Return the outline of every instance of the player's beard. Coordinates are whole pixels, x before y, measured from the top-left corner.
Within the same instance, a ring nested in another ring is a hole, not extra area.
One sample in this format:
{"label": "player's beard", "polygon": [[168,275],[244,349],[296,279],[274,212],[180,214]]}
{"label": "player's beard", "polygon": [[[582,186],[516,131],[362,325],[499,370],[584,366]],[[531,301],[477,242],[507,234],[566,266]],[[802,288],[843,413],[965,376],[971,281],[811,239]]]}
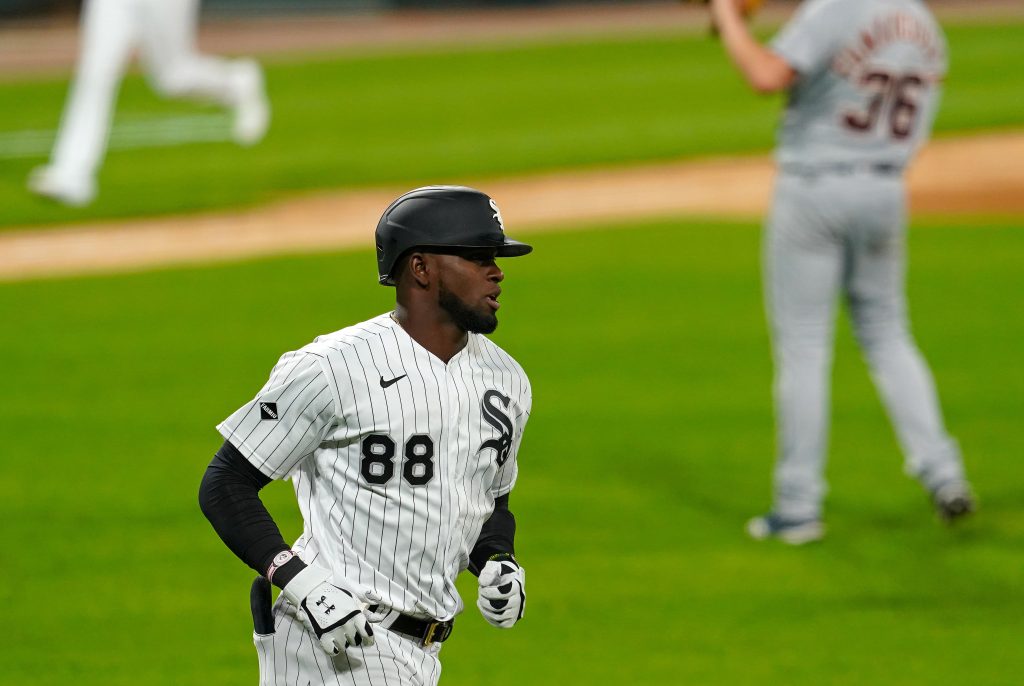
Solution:
{"label": "player's beard", "polygon": [[495,313],[481,313],[474,310],[466,303],[446,288],[442,281],[439,285],[439,304],[449,315],[455,324],[465,331],[473,333],[490,334],[496,329],[498,322]]}

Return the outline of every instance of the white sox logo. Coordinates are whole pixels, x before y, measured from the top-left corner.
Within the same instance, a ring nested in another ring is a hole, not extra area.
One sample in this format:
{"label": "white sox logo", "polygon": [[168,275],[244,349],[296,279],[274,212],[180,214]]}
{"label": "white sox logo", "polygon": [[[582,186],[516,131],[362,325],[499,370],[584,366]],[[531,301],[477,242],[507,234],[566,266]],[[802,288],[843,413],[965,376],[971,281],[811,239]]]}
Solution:
{"label": "white sox logo", "polygon": [[[484,419],[492,427],[501,434],[500,437],[486,441],[479,448],[478,453],[486,449],[491,448],[495,450],[497,455],[496,462],[500,468],[506,461],[512,448],[512,439],[514,427],[510,418],[504,410],[508,408],[510,398],[495,390],[488,390],[484,395],[481,403],[481,407]],[[500,408],[492,403],[496,399],[500,404]]]}
{"label": "white sox logo", "polygon": [[492,198],[489,201],[490,206],[494,211],[492,217],[497,223],[502,232],[505,230],[501,213],[496,203]]}

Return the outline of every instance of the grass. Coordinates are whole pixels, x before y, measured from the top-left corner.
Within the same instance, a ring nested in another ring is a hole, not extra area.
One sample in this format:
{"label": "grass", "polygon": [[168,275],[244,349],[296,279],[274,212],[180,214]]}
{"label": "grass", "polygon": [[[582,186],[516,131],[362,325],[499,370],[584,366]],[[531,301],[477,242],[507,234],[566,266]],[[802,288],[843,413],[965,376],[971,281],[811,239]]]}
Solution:
{"label": "grass", "polygon": [[[274,105],[274,124],[268,139],[252,150],[219,143],[111,152],[100,176],[102,193],[95,205],[80,211],[49,205],[24,192],[28,170],[43,159],[4,160],[0,167],[0,227],[199,210],[264,202],[280,196],[309,190],[393,183],[405,185],[452,181],[570,167],[622,164],[714,154],[742,154],[770,149],[780,100],[751,96],[715,42],[698,35],[623,40],[611,38],[487,49],[449,48],[421,54],[386,56],[318,56],[305,63],[268,66],[269,91]],[[950,26],[952,68],[937,129],[942,133],[1022,125],[1024,75],[1005,67],[1015,61],[1024,38],[1024,22],[999,26]],[[56,128],[67,82],[52,80],[0,84],[0,131]],[[159,100],[136,74],[125,81],[117,111],[119,122],[206,111],[197,105]]]}
{"label": "grass", "polygon": [[[917,337],[935,372],[950,428],[960,440],[983,506],[977,519],[951,531],[936,524],[917,485],[901,476],[899,453],[845,324],[840,327],[835,376],[828,539],[802,550],[744,540],[741,523],[767,504],[772,446],[769,354],[758,283],[759,230],[746,224],[660,222],[534,237],[535,254],[503,263],[508,276],[497,340],[520,360],[534,381],[535,409],[521,453],[521,478],[512,500],[530,592],[525,621],[513,631],[499,633],[477,617],[470,577],[459,584],[469,605],[444,653],[445,684],[547,684],[1008,684],[1024,669],[1019,643],[1022,613],[1019,543],[1024,532],[1018,420],[1024,411],[1024,377],[1017,362],[1024,329],[1020,264],[1024,235],[1009,225],[935,225],[912,232],[910,289]],[[195,505],[198,479],[220,440],[212,426],[256,391],[281,351],[389,308],[392,291],[377,287],[370,253],[268,259],[223,267],[0,285],[0,355],[7,361],[0,419],[6,458],[0,479],[0,514],[9,543],[0,602],[10,620],[0,649],[6,684],[243,684],[256,679],[245,595],[251,575],[220,543]],[[290,537],[300,528],[288,486],[274,483],[264,496]]]}

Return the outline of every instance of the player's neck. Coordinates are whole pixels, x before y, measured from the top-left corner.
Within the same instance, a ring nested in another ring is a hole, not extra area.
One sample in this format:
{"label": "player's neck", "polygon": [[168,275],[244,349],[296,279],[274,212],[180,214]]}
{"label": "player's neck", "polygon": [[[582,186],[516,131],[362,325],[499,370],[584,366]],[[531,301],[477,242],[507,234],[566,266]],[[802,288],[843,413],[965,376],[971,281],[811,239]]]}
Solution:
{"label": "player's neck", "polygon": [[417,343],[446,364],[468,344],[468,333],[455,324],[444,310],[430,311],[419,310],[415,311],[398,304],[391,316]]}

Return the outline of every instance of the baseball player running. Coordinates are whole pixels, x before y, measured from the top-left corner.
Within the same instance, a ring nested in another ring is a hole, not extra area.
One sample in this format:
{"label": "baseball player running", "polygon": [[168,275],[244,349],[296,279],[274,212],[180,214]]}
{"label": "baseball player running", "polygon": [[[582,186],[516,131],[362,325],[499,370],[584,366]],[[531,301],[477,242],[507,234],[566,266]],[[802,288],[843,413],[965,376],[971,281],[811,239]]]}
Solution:
{"label": "baseball player running", "polygon": [[[438,186],[417,189],[398,198],[386,209],[375,230],[380,284],[397,288],[395,310],[319,338],[299,350],[284,354],[259,393],[217,427],[226,440],[207,469],[200,488],[200,506],[228,547],[281,592],[270,617],[259,609],[269,595],[269,586],[257,579],[253,593],[262,683],[437,684],[440,674],[439,651],[463,605],[454,583],[464,568],[479,576],[478,608],[491,625],[508,628],[523,617],[525,573],[514,557],[515,520],[509,508],[509,494],[517,478],[517,454],[531,407],[531,387],[520,365],[484,335],[495,330],[503,275],[494,258],[527,255],[531,246],[506,238],[498,206],[487,195],[466,187]],[[291,479],[304,521],[303,535],[289,547],[257,494],[271,479]]]}
{"label": "baseball player running", "polygon": [[748,83],[758,92],[788,91],[788,101],[777,151],[779,171],[765,237],[765,287],[776,369],[774,391],[778,429],[773,511],[748,522],[748,533],[758,539],[774,537],[795,545],[823,537],[822,510],[834,309],[838,293],[845,297],[859,342],[906,457],[906,471],[924,484],[940,516],[951,521],[972,512],[974,505],[957,444],[945,430],[931,374],[910,334],[904,289],[906,214],[903,171],[915,151],[928,137],[947,64],[944,35],[926,6],[918,0],[806,0],[768,48],[755,41],[741,18],[741,0],[712,0],[712,15],[726,51]]}
{"label": "baseball player running", "polygon": [[144,67],[154,89],[167,97],[191,97],[217,102],[234,111],[233,137],[240,145],[251,145],[263,138],[269,123],[269,108],[264,91],[262,71],[257,63],[249,59],[230,60],[198,54],[195,45],[199,0],[85,0],[82,10],[80,34],[80,55],[49,165],[37,168],[30,175],[28,185],[32,192],[71,206],[90,204],[96,193],[95,177],[105,153],[113,109],[120,83],[134,50],[141,49]]}

